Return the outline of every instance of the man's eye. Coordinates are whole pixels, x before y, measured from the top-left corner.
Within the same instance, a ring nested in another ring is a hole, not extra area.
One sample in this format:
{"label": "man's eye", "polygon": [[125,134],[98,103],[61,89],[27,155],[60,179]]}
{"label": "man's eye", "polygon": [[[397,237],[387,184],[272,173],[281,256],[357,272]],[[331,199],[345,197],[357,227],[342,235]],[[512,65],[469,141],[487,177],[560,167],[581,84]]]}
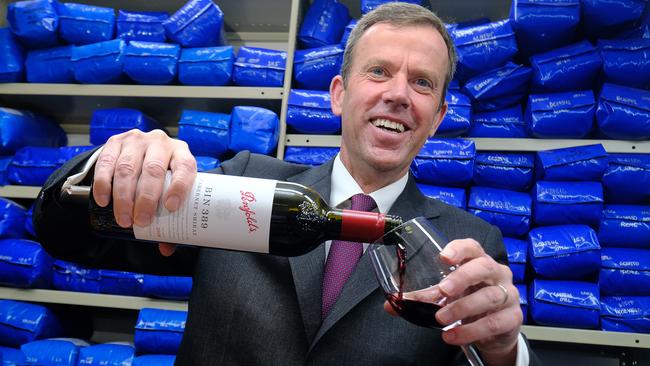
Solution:
{"label": "man's eye", "polygon": [[419,87],[428,88],[432,88],[432,84],[429,80],[425,79],[418,79],[417,78],[416,83]]}
{"label": "man's eye", "polygon": [[378,67],[374,67],[370,69],[370,72],[374,75],[380,76],[385,74],[382,68]]}

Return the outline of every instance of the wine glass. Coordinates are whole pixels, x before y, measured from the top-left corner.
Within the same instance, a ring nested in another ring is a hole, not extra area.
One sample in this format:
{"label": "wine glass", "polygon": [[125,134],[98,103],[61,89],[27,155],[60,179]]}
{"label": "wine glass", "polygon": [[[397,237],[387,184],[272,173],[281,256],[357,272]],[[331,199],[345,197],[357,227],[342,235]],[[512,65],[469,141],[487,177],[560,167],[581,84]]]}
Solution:
{"label": "wine glass", "polygon": [[[446,263],[440,258],[440,253],[448,241],[425,217],[418,217],[408,221],[391,231],[387,233],[370,247],[370,257],[377,277],[388,301],[398,315],[410,322],[419,326],[446,330],[458,325],[460,321],[443,328],[436,320],[435,313],[446,304],[447,299],[441,295],[436,285],[456,268]],[[475,347],[471,345],[460,346],[472,366],[484,366]]]}

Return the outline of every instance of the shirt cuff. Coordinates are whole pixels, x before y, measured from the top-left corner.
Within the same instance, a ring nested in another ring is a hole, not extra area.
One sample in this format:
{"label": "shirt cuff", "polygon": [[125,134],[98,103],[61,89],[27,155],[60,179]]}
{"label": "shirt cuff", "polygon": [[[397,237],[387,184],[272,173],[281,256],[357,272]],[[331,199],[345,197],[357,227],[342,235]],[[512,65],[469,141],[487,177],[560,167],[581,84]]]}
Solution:
{"label": "shirt cuff", "polygon": [[529,353],[528,348],[525,341],[523,337],[520,332],[518,337],[517,354],[516,362],[516,366],[528,366],[529,364]]}

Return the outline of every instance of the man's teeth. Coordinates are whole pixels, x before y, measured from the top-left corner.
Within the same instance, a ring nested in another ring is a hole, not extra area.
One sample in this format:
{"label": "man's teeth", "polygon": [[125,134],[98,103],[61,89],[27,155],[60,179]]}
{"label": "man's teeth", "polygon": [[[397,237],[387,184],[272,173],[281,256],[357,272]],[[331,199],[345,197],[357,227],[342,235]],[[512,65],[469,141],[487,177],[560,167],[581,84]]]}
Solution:
{"label": "man's teeth", "polygon": [[377,119],[371,122],[376,127],[380,127],[395,131],[400,132],[400,133],[405,131],[405,127],[402,124],[388,120],[384,119]]}

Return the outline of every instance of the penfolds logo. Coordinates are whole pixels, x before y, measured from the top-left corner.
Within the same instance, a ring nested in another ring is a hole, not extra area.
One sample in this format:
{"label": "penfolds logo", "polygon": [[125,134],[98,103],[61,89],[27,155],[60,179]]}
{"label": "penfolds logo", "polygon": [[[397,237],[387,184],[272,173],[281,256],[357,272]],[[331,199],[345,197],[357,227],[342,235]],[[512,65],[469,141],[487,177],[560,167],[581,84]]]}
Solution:
{"label": "penfolds logo", "polygon": [[249,233],[255,232],[259,228],[256,223],[258,222],[255,217],[256,213],[250,206],[251,202],[256,202],[256,197],[252,192],[240,190],[241,196],[241,200],[242,204],[239,208],[245,214],[248,227]]}

